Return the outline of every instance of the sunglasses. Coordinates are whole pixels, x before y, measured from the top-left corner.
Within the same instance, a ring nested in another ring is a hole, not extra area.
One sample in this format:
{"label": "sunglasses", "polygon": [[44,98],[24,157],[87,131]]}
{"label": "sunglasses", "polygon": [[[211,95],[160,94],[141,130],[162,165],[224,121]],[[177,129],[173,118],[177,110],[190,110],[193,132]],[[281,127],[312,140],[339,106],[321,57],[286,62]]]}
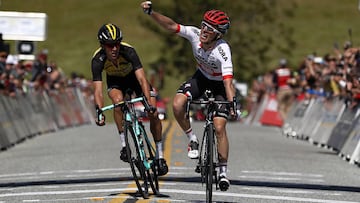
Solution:
{"label": "sunglasses", "polygon": [[120,43],[107,43],[106,45],[105,43],[105,47],[106,47],[111,49],[115,47],[119,47],[120,45]]}
{"label": "sunglasses", "polygon": [[216,33],[221,34],[221,32],[220,32],[212,26],[204,21],[202,21],[201,24],[201,28],[204,29],[206,28],[207,31]]}

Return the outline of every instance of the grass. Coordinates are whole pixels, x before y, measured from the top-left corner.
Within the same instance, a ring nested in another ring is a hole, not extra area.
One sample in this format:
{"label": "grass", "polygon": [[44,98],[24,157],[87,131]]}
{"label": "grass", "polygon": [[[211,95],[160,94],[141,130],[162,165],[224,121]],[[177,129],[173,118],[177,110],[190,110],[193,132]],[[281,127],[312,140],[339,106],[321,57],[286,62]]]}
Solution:
{"label": "grass", "polygon": [[[124,40],[135,47],[143,63],[145,70],[149,69],[149,64],[153,62],[160,54],[159,49],[161,42],[157,35],[143,28],[139,22],[139,17],[143,14],[139,6],[142,0],[106,0],[100,1],[78,0],[63,0],[59,1],[51,0],[1,0],[0,10],[5,11],[43,12],[48,14],[48,36],[46,41],[37,43],[37,51],[45,48],[49,50],[49,56],[50,60],[55,60],[62,69],[68,74],[74,71],[82,74],[90,79],[90,61],[93,53],[98,46],[96,35],[99,28],[103,23],[112,22],[120,26],[124,35]],[[359,2],[355,0],[292,0],[297,3],[297,7],[294,11],[294,18],[290,19],[282,19],[284,23],[293,27],[294,31],[294,38],[297,43],[297,47],[293,51],[293,56],[288,60],[296,67],[301,60],[309,54],[315,52],[321,56],[327,53],[332,53],[333,44],[336,42],[341,46],[349,37],[348,30],[352,29],[352,40],[355,46],[360,46],[360,13],[358,9]],[[172,97],[175,93],[176,89],[183,79],[179,77],[177,78],[166,78],[166,88],[160,93],[165,97]],[[277,64],[279,58],[273,58],[273,64]],[[280,6],[282,1],[290,2],[290,0],[279,0]],[[14,51],[14,42],[10,42]],[[236,16],[231,16],[231,18],[236,18]]]}
{"label": "grass", "polygon": [[352,39],[354,46],[360,46],[360,12],[358,8],[358,1],[354,0],[346,0],[342,1],[332,0],[318,0],[314,1],[308,0],[296,0],[298,6],[296,10],[294,10],[295,18],[286,20],[285,23],[292,26],[294,29],[294,37],[297,42],[297,48],[293,52],[293,58],[290,60],[295,64],[311,53],[316,52],[320,57],[328,53],[333,54],[333,46],[335,42],[341,47],[345,41],[350,40],[348,30],[352,29]]}

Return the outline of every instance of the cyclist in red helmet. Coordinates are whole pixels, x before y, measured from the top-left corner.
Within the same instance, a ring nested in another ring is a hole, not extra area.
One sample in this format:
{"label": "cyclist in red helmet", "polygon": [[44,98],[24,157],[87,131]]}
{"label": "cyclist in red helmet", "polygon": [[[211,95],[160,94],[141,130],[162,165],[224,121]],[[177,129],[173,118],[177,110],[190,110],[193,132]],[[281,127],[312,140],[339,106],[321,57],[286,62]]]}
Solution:
{"label": "cyclist in red helmet", "polygon": [[[162,27],[169,31],[187,39],[191,43],[194,56],[197,62],[196,71],[193,76],[180,86],[173,100],[173,110],[175,118],[182,129],[189,139],[188,152],[189,158],[197,159],[199,155],[199,142],[191,127],[189,119],[185,119],[185,105],[187,101],[187,96],[191,95],[194,100],[201,97],[206,90],[210,89],[217,100],[225,100],[232,101],[235,94],[235,90],[233,84],[233,67],[230,48],[227,42],[222,38],[226,33],[230,26],[230,21],[228,16],[223,11],[215,10],[207,11],[204,16],[199,28],[194,26],[186,26],[178,23],[168,17],[161,14],[153,10],[151,1],[141,2],[141,7],[145,13],[149,15]],[[227,120],[229,116],[236,116],[235,110],[228,106],[223,105],[218,108],[214,121],[215,130],[218,142],[218,148],[220,167],[220,179],[219,183],[221,191],[225,191],[230,187],[230,182],[227,177],[227,165],[229,150],[229,142],[227,137],[226,126]]]}

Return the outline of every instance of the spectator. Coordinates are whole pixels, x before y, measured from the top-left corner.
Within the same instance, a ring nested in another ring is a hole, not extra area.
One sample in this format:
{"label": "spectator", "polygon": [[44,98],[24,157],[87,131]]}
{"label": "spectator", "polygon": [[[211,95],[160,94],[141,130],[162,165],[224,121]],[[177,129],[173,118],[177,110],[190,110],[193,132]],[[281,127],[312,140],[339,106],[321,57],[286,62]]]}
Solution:
{"label": "spectator", "polygon": [[33,64],[32,69],[32,76],[30,82],[34,84],[35,89],[44,89],[44,85],[47,79],[46,78],[47,61],[48,59],[48,52],[47,50],[43,50],[37,55],[36,59]]}
{"label": "spectator", "polygon": [[292,89],[290,85],[291,74],[291,70],[288,66],[287,61],[286,59],[281,59],[279,63],[279,66],[275,69],[273,77],[273,80],[275,88],[278,104],[278,110],[283,120],[285,120],[293,100],[294,94]]}
{"label": "spectator", "polygon": [[47,76],[47,88],[51,90],[59,90],[64,84],[64,77],[63,73],[59,69],[55,61],[51,61],[49,64],[49,65],[46,70]]}
{"label": "spectator", "polygon": [[3,51],[0,51],[0,74],[4,72],[3,71],[5,70],[5,64],[7,56],[7,52]]}

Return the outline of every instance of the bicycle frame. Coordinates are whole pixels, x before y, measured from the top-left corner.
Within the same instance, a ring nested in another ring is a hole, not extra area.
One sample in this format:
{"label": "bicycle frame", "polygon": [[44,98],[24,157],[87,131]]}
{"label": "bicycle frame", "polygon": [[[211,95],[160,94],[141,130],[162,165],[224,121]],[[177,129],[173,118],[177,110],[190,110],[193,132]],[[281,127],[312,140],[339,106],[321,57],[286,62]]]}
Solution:
{"label": "bicycle frame", "polygon": [[[148,198],[148,184],[150,184],[154,194],[159,194],[159,187],[157,175],[155,167],[155,155],[156,151],[149,138],[141,121],[139,121],[136,113],[134,107],[134,103],[140,102],[144,105],[145,109],[149,111],[150,107],[146,100],[144,96],[123,101],[119,103],[106,106],[101,109],[103,112],[109,110],[120,107],[123,113],[125,138],[127,151],[128,159],[138,190],[144,198]],[[143,180],[141,185],[140,178]],[[131,153],[132,149],[135,154]]]}
{"label": "bicycle frame", "polygon": [[209,96],[211,92],[206,91],[207,100],[192,100],[191,96],[188,97],[186,108],[186,118],[189,119],[190,104],[205,105],[207,110],[204,128],[203,134],[203,138],[201,143],[199,159],[198,165],[196,170],[200,169],[202,183],[206,183],[206,201],[211,203],[212,199],[212,186],[215,179],[216,189],[217,190],[219,189],[218,182],[218,174],[216,168],[219,166],[218,161],[218,155],[217,144],[213,120],[217,107],[217,105],[221,105],[223,104],[228,105],[232,104],[235,110],[236,104],[236,100],[234,97],[232,102],[226,101],[216,101],[215,98]]}
{"label": "bicycle frame", "polygon": [[[143,134],[145,138],[145,142],[150,142],[150,140],[147,135],[145,131],[143,133],[143,129],[138,126],[142,125],[138,119],[134,110],[133,105],[134,103],[141,102],[145,101],[143,97],[140,97],[132,99],[129,101],[125,101],[128,105],[132,105],[130,109],[129,106],[126,106],[123,112],[124,112],[125,122],[128,122],[132,128],[136,136],[137,142],[138,147],[143,150],[140,151],[141,160],[143,161],[143,165],[145,166],[146,170],[149,170],[151,167],[152,162],[153,164],[153,160],[148,160],[147,161],[145,152],[142,148],[143,142],[144,142],[140,135]],[[151,144],[151,150],[155,151],[155,149]]]}

